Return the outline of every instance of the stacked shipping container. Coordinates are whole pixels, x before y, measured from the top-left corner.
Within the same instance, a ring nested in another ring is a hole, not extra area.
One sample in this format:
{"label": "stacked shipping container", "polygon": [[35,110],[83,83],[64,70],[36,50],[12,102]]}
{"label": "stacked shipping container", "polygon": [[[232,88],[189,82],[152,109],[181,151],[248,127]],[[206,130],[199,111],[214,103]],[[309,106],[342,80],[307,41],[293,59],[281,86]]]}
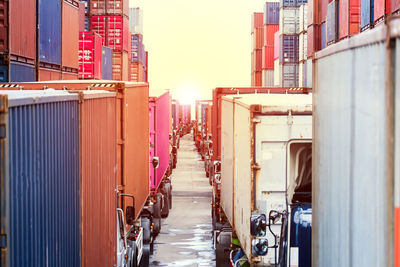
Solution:
{"label": "stacked shipping container", "polygon": [[147,82],[147,54],[143,41],[143,12],[138,8],[130,8],[130,16],[129,29],[132,33],[131,37],[131,54],[129,70],[130,70],[129,77],[129,81],[142,82]]}
{"label": "stacked shipping container", "polygon": [[264,40],[263,13],[254,13],[252,16],[252,26],[251,30],[252,40],[251,65],[251,86],[262,86],[262,70],[263,52]]}
{"label": "stacked shipping container", "polygon": [[262,86],[274,86],[274,44],[275,46],[274,37],[276,32],[278,32],[279,26],[279,2],[266,2],[264,8],[264,41],[262,49]]}

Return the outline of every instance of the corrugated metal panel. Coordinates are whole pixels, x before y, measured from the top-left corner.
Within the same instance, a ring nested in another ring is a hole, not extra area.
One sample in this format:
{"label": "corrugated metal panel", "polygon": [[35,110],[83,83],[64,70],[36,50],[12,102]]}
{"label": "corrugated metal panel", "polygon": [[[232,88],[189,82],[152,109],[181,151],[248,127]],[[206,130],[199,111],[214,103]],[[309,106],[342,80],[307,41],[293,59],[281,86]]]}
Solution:
{"label": "corrugated metal panel", "polygon": [[131,38],[129,31],[129,22],[127,17],[115,16],[105,16],[107,21],[106,32],[106,36],[102,37],[106,39],[106,46],[107,46],[113,49],[119,50],[130,51],[129,42],[130,44],[129,38]]}
{"label": "corrugated metal panel", "polygon": [[321,50],[325,48],[327,44],[326,39],[326,23],[322,23],[320,27],[321,33]]}
{"label": "corrugated metal panel", "polygon": [[[36,60],[36,0],[12,0],[9,4],[9,11],[8,15],[9,19],[9,33],[10,51],[9,49],[10,54],[21,56],[30,59],[32,65]],[[7,12],[1,13],[1,14],[7,17]],[[3,23],[7,23],[7,20],[2,20]],[[5,4],[9,1],[1,1]],[[8,43],[3,43],[3,45],[8,45]]]}
{"label": "corrugated metal panel", "polygon": [[262,68],[263,70],[268,69],[273,69],[274,65],[273,66],[274,58],[274,46],[272,45],[268,45],[270,46],[264,46],[262,49]]}
{"label": "corrugated metal panel", "polygon": [[283,65],[281,61],[280,63],[280,82],[281,86],[286,87],[298,87],[299,77],[298,63],[284,63]]}
{"label": "corrugated metal panel", "polygon": [[107,0],[107,8],[106,10],[107,14],[118,15],[122,15],[129,16],[129,0]]}
{"label": "corrugated metal panel", "polygon": [[115,191],[117,187],[116,178],[116,170],[117,166],[116,157],[116,147],[117,143],[116,134],[116,104],[115,93],[108,92],[104,93],[100,93],[94,91],[84,93],[83,101],[80,105],[81,155],[81,203],[82,207],[81,218],[82,239],[81,252],[82,257],[81,266],[86,267],[94,266],[105,267],[113,266],[116,262],[116,251],[117,229],[115,217],[115,213],[117,205],[117,195]]}
{"label": "corrugated metal panel", "polygon": [[262,86],[265,87],[270,87],[274,86],[274,70],[272,69],[262,70]]}
{"label": "corrugated metal panel", "polygon": [[339,16],[338,11],[338,2],[340,1],[335,0],[328,4],[327,17],[325,25],[326,25],[326,40],[327,44],[335,43],[338,39],[339,22],[338,20]]}
{"label": "corrugated metal panel", "polygon": [[252,50],[258,49],[262,49],[262,47],[264,43],[264,29],[263,27],[259,27],[259,28],[254,29],[254,31],[252,34]]}
{"label": "corrugated metal panel", "polygon": [[89,13],[92,15],[105,15],[106,13],[106,0],[90,0],[89,3],[90,8],[89,9]]}
{"label": "corrugated metal panel", "polygon": [[321,48],[321,29],[320,25],[312,25],[308,27],[307,34],[307,57],[312,57],[313,53],[320,50]]}
{"label": "corrugated metal panel", "polygon": [[39,25],[38,29],[39,47],[39,61],[60,65],[61,63],[61,1],[47,0],[39,0]]}
{"label": "corrugated metal panel", "polygon": [[275,33],[279,31],[279,24],[277,25],[273,24],[275,25],[264,25],[264,35],[263,33],[264,39],[264,46],[269,45],[274,45],[274,39]]}
{"label": "corrugated metal panel", "polygon": [[300,26],[299,19],[300,21],[299,12],[299,8],[295,7],[286,7],[280,9],[280,13],[279,18],[280,22],[279,23],[279,34],[281,35],[285,34],[289,35],[294,34],[298,34],[300,31]]}
{"label": "corrugated metal panel", "polygon": [[150,184],[150,188],[155,187],[156,179],[156,169],[153,168],[152,163],[153,157],[157,156],[156,155],[155,149],[156,151],[156,99],[152,97],[149,102],[149,170]]}
{"label": "corrugated metal panel", "polygon": [[16,105],[8,109],[9,133],[9,178],[8,182],[10,194],[7,203],[9,210],[9,266],[80,266],[79,189],[79,162],[78,105],[77,96],[72,100],[64,101],[62,97],[54,96],[50,103],[41,103],[37,95],[32,94],[32,101],[21,100],[14,104],[9,100],[10,106]]}
{"label": "corrugated metal panel", "polygon": [[278,2],[266,2],[264,6],[264,25],[274,25],[272,24],[278,25],[279,23],[279,11],[280,3]]}
{"label": "corrugated metal panel", "polygon": [[339,39],[342,39],[348,37],[346,36],[357,34],[359,31],[360,9],[360,1],[356,0],[341,0],[343,1],[339,1],[339,17],[338,21],[340,22],[339,25]]}
{"label": "corrugated metal panel", "polygon": [[318,24],[320,23],[319,18],[320,9],[319,6],[319,1],[317,0],[309,0],[308,3],[309,9],[308,7],[307,16],[307,25],[308,27],[314,24]]}
{"label": "corrugated metal panel", "polygon": [[78,56],[79,64],[79,78],[84,79],[100,79],[102,72],[102,63],[101,65],[102,57],[102,47],[101,43],[102,43],[100,35],[95,33],[87,32],[81,32],[79,35],[79,52]]}
{"label": "corrugated metal panel", "polygon": [[279,44],[279,31],[275,33],[274,38],[274,60],[279,59],[279,53],[280,49]]}
{"label": "corrugated metal panel", "polygon": [[0,52],[8,52],[8,42],[9,44],[8,37],[9,24],[8,19],[8,11],[9,5],[8,0],[7,0],[0,2]]}
{"label": "corrugated metal panel", "polygon": [[300,62],[299,65],[299,87],[301,87],[305,86],[304,83],[304,64],[305,66],[304,62]]}
{"label": "corrugated metal panel", "polygon": [[[316,69],[314,102],[314,112],[313,183],[313,265],[322,266],[393,266],[393,206],[392,155],[388,149],[392,138],[390,117],[392,100],[388,93],[393,91],[392,85],[396,85],[394,95],[398,98],[399,86],[398,79],[400,64],[399,58],[400,44],[398,37],[391,47],[397,58],[391,66],[387,60],[388,51],[386,27],[382,26],[331,46],[317,54],[315,64]],[[391,29],[399,30],[400,20],[392,20]],[[396,84],[387,80],[387,73],[392,71]],[[398,108],[398,100],[393,103]],[[398,163],[393,168],[398,171]],[[394,138],[398,141],[398,134]]]}
{"label": "corrugated metal panel", "polygon": [[79,67],[78,62],[79,38],[79,5],[77,1],[71,0],[62,0],[62,21],[61,28],[62,32],[61,47],[61,62],[63,69],[65,67],[69,72],[71,68],[77,71]]}
{"label": "corrugated metal panel", "polygon": [[307,31],[307,23],[308,15],[307,17],[308,11],[308,4],[302,4],[299,9],[299,31],[302,32]]}
{"label": "corrugated metal panel", "polygon": [[279,58],[274,61],[274,86],[279,86],[280,84],[280,67]]}
{"label": "corrugated metal panel", "polygon": [[10,67],[9,71],[10,75],[10,82],[34,82],[36,79],[36,75],[35,67],[34,65],[24,64],[19,62],[15,62],[11,61],[9,67]]}
{"label": "corrugated metal panel", "polygon": [[319,16],[320,14],[319,20],[319,24],[323,24],[321,23],[326,22],[327,11],[327,7],[329,2],[329,0],[318,0],[319,2],[319,10],[320,8]]}
{"label": "corrugated metal panel", "polygon": [[128,81],[129,62],[128,56],[128,52],[124,51],[119,51],[113,50],[113,56],[112,61],[113,59],[112,68],[112,75],[113,75],[112,79],[118,81],[116,80],[123,81]]}
{"label": "corrugated metal panel", "polygon": [[285,62],[295,63],[299,61],[299,36],[297,35],[281,35],[280,38],[280,61],[287,63]]}
{"label": "corrugated metal panel", "polygon": [[253,32],[256,28],[263,27],[263,16],[264,14],[260,12],[256,12],[252,14],[251,25],[251,33],[253,33]]}
{"label": "corrugated metal panel", "polygon": [[306,83],[306,87],[312,88],[313,86],[312,74],[313,70],[312,71],[313,65],[312,60],[310,57],[306,62],[306,68],[305,66],[306,72],[306,77],[305,79]]}
{"label": "corrugated metal panel", "polygon": [[386,13],[385,11],[386,5],[386,0],[374,0],[374,22],[377,23],[383,20]]}
{"label": "corrugated metal panel", "polygon": [[79,2],[79,32],[85,31],[85,3],[80,1]]}
{"label": "corrugated metal panel", "polygon": [[112,80],[112,49],[107,47],[102,47],[102,77],[100,77],[104,80]]}
{"label": "corrugated metal panel", "polygon": [[392,13],[398,12],[400,9],[400,0],[391,0],[390,2],[391,8],[390,8]]}
{"label": "corrugated metal panel", "polygon": [[143,10],[142,10],[139,8],[130,8],[129,19],[129,31],[133,34],[139,34],[143,35]]}
{"label": "corrugated metal panel", "polygon": [[302,61],[307,59],[307,33],[305,32],[306,33],[301,33],[299,36],[299,61]]}
{"label": "corrugated metal panel", "polygon": [[61,80],[78,80],[78,73],[64,72],[62,72],[61,75]]}
{"label": "corrugated metal panel", "polygon": [[369,28],[374,25],[374,0],[360,0],[360,26],[361,30],[364,30]]}
{"label": "corrugated metal panel", "polygon": [[50,69],[46,68],[39,68],[39,71],[38,76],[39,76],[38,80],[41,81],[48,81],[57,80],[61,80],[61,71],[59,70]]}

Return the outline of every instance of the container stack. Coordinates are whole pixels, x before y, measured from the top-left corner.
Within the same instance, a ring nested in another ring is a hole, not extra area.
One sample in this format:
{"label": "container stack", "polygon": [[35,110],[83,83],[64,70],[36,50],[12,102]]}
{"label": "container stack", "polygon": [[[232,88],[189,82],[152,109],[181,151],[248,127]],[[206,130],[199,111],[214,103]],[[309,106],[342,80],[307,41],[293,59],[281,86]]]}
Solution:
{"label": "container stack", "polygon": [[274,34],[274,86],[280,86],[280,68],[279,55],[280,51],[279,42],[279,31]]}
{"label": "container stack", "polygon": [[302,0],[283,0],[281,2],[279,20],[280,20],[279,31],[280,54],[279,59],[280,62],[279,67],[280,86],[287,87],[295,87],[299,86],[299,45],[300,23],[300,10],[299,6],[304,3]]}
{"label": "container stack", "polygon": [[264,8],[264,31],[263,35],[264,37],[264,41],[262,49],[262,86],[269,87],[274,85],[274,47],[275,43],[274,40],[275,34],[279,29],[279,2],[266,2]]}
{"label": "container stack", "polygon": [[262,54],[264,43],[264,24],[263,13],[255,12],[252,16],[252,29],[251,33],[252,37],[252,42],[251,65],[251,86],[262,86],[263,83],[262,78],[262,64],[263,52]]}
{"label": "container stack", "polygon": [[307,56],[307,18],[308,4],[304,3],[300,5],[299,12],[300,33],[299,36],[299,87],[307,87],[306,83],[307,63],[306,64]]}
{"label": "container stack", "polygon": [[143,40],[143,12],[138,8],[130,8],[130,14],[129,29],[131,33],[131,58],[129,64],[129,81],[140,82],[147,82],[147,54]]}

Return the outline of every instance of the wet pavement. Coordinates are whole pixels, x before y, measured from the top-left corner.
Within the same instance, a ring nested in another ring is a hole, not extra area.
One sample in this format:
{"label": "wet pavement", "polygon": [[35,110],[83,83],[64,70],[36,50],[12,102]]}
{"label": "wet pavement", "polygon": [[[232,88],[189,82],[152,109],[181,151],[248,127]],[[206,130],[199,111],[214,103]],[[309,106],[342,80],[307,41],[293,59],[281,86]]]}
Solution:
{"label": "wet pavement", "polygon": [[177,168],[173,170],[173,173],[171,177],[173,189],[173,198],[172,208],[167,218],[162,220],[162,226],[161,231],[154,243],[153,254],[150,258],[150,266],[215,266],[215,254],[213,249],[212,236],[211,211],[210,208],[212,190],[205,175],[204,168],[204,163],[197,152],[194,144],[192,135],[185,135],[180,142],[180,147],[178,151],[178,159]]}

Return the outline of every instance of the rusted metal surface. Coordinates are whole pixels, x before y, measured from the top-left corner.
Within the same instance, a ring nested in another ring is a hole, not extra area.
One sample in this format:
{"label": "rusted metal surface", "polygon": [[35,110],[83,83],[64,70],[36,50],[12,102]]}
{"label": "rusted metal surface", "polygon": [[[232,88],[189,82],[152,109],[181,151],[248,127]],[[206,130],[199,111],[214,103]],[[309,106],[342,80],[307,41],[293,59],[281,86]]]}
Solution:
{"label": "rusted metal surface", "polygon": [[117,228],[114,216],[117,205],[117,201],[116,186],[117,188],[116,173],[117,164],[116,157],[116,125],[115,121],[116,115],[116,92],[94,91],[81,92],[80,113],[81,177],[81,266],[84,267],[96,266],[103,267],[113,266],[116,262],[116,242],[117,238],[116,233]]}

